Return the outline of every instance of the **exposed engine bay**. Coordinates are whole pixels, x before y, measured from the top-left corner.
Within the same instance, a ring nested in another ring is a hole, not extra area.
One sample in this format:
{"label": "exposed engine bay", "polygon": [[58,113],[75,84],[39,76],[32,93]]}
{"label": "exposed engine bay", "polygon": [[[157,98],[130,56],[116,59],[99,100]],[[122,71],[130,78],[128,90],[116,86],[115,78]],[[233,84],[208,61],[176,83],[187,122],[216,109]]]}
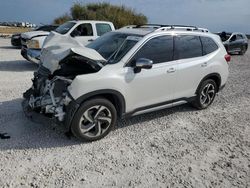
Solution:
{"label": "exposed engine bay", "polygon": [[33,84],[31,88],[24,93],[23,95],[26,101],[26,110],[34,111],[40,114],[44,114],[49,117],[56,117],[60,121],[64,121],[65,111],[65,107],[72,99],[68,93],[67,88],[71,83],[72,81],[77,75],[86,74],[97,72],[102,68],[102,65],[92,61],[84,58],[78,55],[70,55],[61,61],[61,68],[57,70],[52,74],[48,69],[41,65],[38,70],[38,71],[34,73],[34,77],[32,80]]}
{"label": "exposed engine bay", "polygon": [[[32,80],[32,87],[26,91],[23,95],[24,98],[23,107],[26,115],[30,116],[28,112],[34,112],[45,115],[45,116],[50,118],[54,118],[60,122],[63,122],[65,115],[65,108],[69,103],[72,99],[72,98],[67,90],[67,88],[72,82],[77,75],[88,74],[98,72],[105,65],[103,57],[94,50],[82,46],[73,48],[67,48],[67,44],[62,47],[56,46],[51,46],[43,49],[42,54],[41,63],[38,69],[34,74],[34,78]],[[82,56],[81,54],[86,55],[86,56]],[[87,56],[86,53],[90,55]]]}

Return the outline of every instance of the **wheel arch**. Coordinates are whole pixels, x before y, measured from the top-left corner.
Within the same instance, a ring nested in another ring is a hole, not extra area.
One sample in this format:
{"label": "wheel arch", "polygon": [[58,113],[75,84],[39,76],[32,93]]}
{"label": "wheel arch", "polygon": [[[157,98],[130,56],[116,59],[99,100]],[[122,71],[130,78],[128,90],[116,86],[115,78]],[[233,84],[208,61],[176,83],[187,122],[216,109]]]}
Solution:
{"label": "wheel arch", "polygon": [[210,79],[214,80],[217,86],[217,92],[218,92],[221,85],[221,77],[219,73],[211,73],[207,75],[200,81],[200,82],[196,90],[195,94],[197,94],[198,91],[201,85],[205,80]]}
{"label": "wheel arch", "polygon": [[123,118],[125,113],[126,107],[125,99],[123,95],[118,91],[110,89],[106,89],[102,90],[99,90],[91,92],[88,93],[81,96],[75,100],[72,100],[68,106],[66,108],[66,116],[65,121],[64,123],[67,129],[70,130],[71,123],[75,115],[75,114],[81,105],[81,104],[90,99],[98,97],[106,98],[108,100],[114,105],[117,111],[117,114],[119,118]]}
{"label": "wheel arch", "polygon": [[115,106],[118,113],[118,116],[121,117],[125,112],[126,107],[125,104],[125,99],[123,95],[118,91],[110,89],[106,89],[102,90],[99,90],[88,93],[83,95],[77,99],[76,100],[77,103],[80,104],[81,104],[87,100],[91,99],[92,98],[98,97],[102,97],[107,99]]}

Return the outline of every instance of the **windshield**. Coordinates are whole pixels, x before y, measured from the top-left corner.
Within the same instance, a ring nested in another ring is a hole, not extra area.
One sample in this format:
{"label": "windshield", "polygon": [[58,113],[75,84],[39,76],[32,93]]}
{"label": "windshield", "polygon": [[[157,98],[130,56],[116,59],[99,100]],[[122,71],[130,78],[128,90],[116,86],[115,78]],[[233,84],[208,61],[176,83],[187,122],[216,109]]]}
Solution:
{"label": "windshield", "polygon": [[67,22],[63,24],[58,27],[55,31],[58,33],[62,34],[66,34],[76,23],[72,22]]}
{"label": "windshield", "polygon": [[110,63],[115,63],[119,61],[142,37],[141,35],[136,35],[127,33],[111,32],[110,32],[105,34],[86,46],[86,47],[94,49],[101,55]]}
{"label": "windshield", "polygon": [[51,25],[47,25],[45,26],[41,26],[35,29],[34,31],[48,31],[49,32],[54,30],[58,27],[56,26]]}

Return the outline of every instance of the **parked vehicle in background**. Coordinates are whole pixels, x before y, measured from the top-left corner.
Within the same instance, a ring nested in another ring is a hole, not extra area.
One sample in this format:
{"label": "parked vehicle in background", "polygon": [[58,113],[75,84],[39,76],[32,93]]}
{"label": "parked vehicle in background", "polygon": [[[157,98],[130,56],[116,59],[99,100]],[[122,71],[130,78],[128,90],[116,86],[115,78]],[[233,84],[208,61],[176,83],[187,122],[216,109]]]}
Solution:
{"label": "parked vehicle in background", "polygon": [[[65,23],[61,25],[57,28],[55,30],[56,33],[61,35],[65,37],[68,37],[72,38],[78,42],[83,45],[86,45],[105,33],[110,31],[115,30],[113,23],[104,21],[85,20],[81,20],[77,21],[70,21]],[[40,56],[41,52],[45,39],[49,34],[49,32],[39,33],[31,33],[30,32],[22,34],[22,54],[27,60],[32,62],[39,63]]]}
{"label": "parked vehicle in background", "polygon": [[21,55],[26,59],[29,61],[32,61],[32,59],[29,55],[28,50],[28,48],[31,48],[32,51],[34,56],[34,61],[36,56],[40,55],[40,51],[36,49],[40,49],[42,44],[43,44],[44,39],[48,36],[51,31],[55,30],[58,26],[56,25],[47,25],[45,26],[41,26],[39,30],[32,31],[23,33],[21,35],[21,44],[22,46],[21,51]]}
{"label": "parked vehicle in background", "polygon": [[21,47],[21,33],[17,33],[13,34],[11,38],[11,42],[12,46],[19,47]]}
{"label": "parked vehicle in background", "polygon": [[[21,47],[22,43],[21,42],[21,33],[15,33],[17,34],[13,34],[11,38],[11,43],[12,45],[17,47]],[[44,26],[40,26],[34,29],[33,31],[44,31],[51,32],[49,31],[53,30],[59,26],[53,25],[42,25]]]}
{"label": "parked vehicle in background", "polygon": [[248,39],[246,35],[242,33],[236,32],[232,33],[220,32],[219,35],[228,53],[232,54],[233,53],[237,53],[241,55],[245,54],[248,48]]}
{"label": "parked vehicle in background", "polygon": [[107,135],[117,123],[117,118],[122,118],[183,104],[189,102],[198,109],[205,109],[213,103],[217,93],[225,86],[229,74],[228,65],[230,59],[218,35],[213,34],[196,27],[182,26],[169,26],[154,28],[137,26],[133,28],[125,28],[107,33],[85,47],[79,46],[69,46],[63,42],[56,46],[44,47],[41,57],[41,64],[38,70],[34,75],[33,86],[24,93],[23,109],[27,116],[35,120],[37,116],[50,117],[64,123],[69,130],[79,139],[85,141],[92,141],[100,139]]}

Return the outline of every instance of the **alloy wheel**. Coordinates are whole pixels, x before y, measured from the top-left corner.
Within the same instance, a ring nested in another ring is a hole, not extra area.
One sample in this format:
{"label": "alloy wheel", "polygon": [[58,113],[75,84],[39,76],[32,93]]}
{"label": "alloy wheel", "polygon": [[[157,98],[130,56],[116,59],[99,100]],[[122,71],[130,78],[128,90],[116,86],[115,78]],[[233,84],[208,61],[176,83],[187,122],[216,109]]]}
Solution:
{"label": "alloy wheel", "polygon": [[205,107],[211,104],[215,96],[215,92],[216,93],[214,85],[210,83],[206,84],[208,85],[205,85],[201,92],[200,99],[200,103]]}
{"label": "alloy wheel", "polygon": [[106,107],[101,105],[97,105],[89,108],[84,112],[80,120],[79,125],[81,133],[89,137],[97,137],[103,134],[108,129],[111,124],[112,120],[112,116],[111,111]]}

